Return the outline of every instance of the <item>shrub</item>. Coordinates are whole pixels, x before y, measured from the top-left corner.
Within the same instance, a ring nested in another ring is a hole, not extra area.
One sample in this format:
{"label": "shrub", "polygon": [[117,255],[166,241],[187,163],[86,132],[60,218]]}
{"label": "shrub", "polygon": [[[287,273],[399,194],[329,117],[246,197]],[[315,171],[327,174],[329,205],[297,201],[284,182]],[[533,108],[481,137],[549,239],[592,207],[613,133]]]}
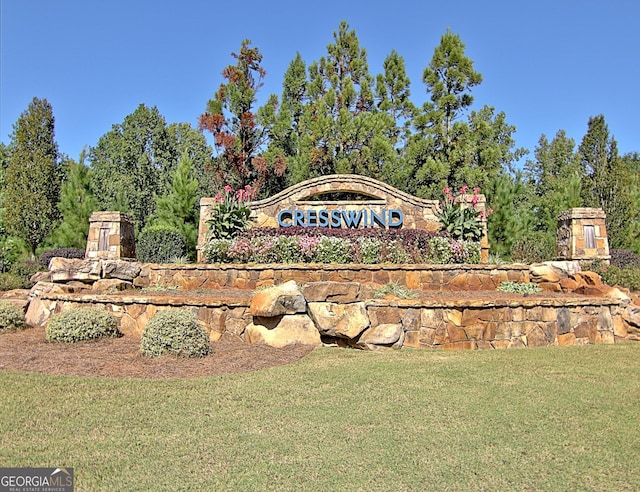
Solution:
{"label": "shrub", "polygon": [[183,357],[199,357],[206,356],[210,349],[209,338],[205,330],[199,323],[195,315],[190,311],[178,309],[167,309],[156,313],[143,330],[140,348],[141,353],[147,356],[156,357],[167,353]]}
{"label": "shrub", "polygon": [[48,269],[49,263],[52,257],[60,257],[70,259],[85,259],[85,250],[78,248],[58,248],[56,249],[48,250],[43,252],[38,258],[38,262],[44,269]]}
{"label": "shrub", "polygon": [[505,282],[501,282],[497,290],[501,292],[513,293],[524,294],[529,294],[542,292],[542,290],[537,284],[529,283]]}
{"label": "shrub", "polygon": [[617,249],[612,249],[610,253],[611,257],[610,261],[611,265],[622,268],[629,266],[635,266],[640,267],[640,256],[633,251],[629,250]]}
{"label": "shrub", "polygon": [[[278,229],[270,228],[247,231],[232,240],[224,239],[212,239],[202,250],[206,260],[211,263],[291,263],[310,262],[333,263],[421,263],[478,263],[480,259],[480,245],[474,242],[456,241],[448,237],[422,230],[346,229],[295,228],[296,235],[290,232],[293,227]],[[280,236],[274,231],[283,232]]]}
{"label": "shrub", "polygon": [[0,300],[0,332],[18,330],[26,327],[24,312],[19,307],[8,301]]}
{"label": "shrub", "polygon": [[383,244],[380,239],[373,237],[361,237],[356,240],[357,248],[356,257],[355,259],[357,263],[368,264],[374,264],[379,262],[381,248]]}
{"label": "shrub", "polygon": [[0,290],[25,289],[31,288],[33,284],[30,279],[32,275],[42,270],[40,266],[37,262],[23,261],[12,264],[10,272],[6,273],[0,274]]}
{"label": "shrub", "polygon": [[228,251],[231,245],[232,241],[228,239],[212,239],[209,243],[204,246],[202,250],[203,255],[207,263],[223,263],[228,261]]}
{"label": "shrub", "polygon": [[0,273],[0,291],[4,291],[16,289],[23,289],[31,287],[31,282],[15,275],[7,272],[8,273]]}
{"label": "shrub", "polygon": [[612,265],[603,265],[599,263],[593,263],[590,268],[601,276],[602,281],[608,285],[628,288],[633,291],[640,291],[640,266],[627,266],[622,268]]}
{"label": "shrub", "polygon": [[512,261],[527,264],[538,263],[554,259],[555,253],[555,238],[552,234],[541,232],[536,232],[528,235],[515,241],[511,250]]}
{"label": "shrub", "polygon": [[187,253],[187,247],[185,238],[177,229],[165,226],[151,226],[146,228],[141,232],[136,245],[136,253],[138,261],[148,263],[171,263],[176,258],[184,257]]}
{"label": "shrub", "polygon": [[424,257],[424,261],[428,263],[441,264],[446,264],[451,263],[452,257],[449,239],[445,237],[435,237],[429,241]]}
{"label": "shrub", "polygon": [[98,308],[86,307],[84,308],[75,308],[64,311],[52,316],[47,325],[46,330],[46,339],[51,342],[61,342],[72,343],[87,340],[93,340],[108,337],[117,337],[121,335],[118,330],[116,318],[111,313]]}
{"label": "shrub", "polygon": [[[297,237],[290,237],[282,236],[269,243],[267,240],[266,244],[271,244],[274,249],[273,254],[266,257],[267,262],[296,263],[303,262],[304,260],[302,251]],[[272,239],[270,238],[264,238],[263,240]]]}
{"label": "shrub", "polygon": [[321,263],[349,263],[353,261],[353,246],[350,240],[346,239],[342,239],[335,237],[322,237],[318,244],[314,260]]}

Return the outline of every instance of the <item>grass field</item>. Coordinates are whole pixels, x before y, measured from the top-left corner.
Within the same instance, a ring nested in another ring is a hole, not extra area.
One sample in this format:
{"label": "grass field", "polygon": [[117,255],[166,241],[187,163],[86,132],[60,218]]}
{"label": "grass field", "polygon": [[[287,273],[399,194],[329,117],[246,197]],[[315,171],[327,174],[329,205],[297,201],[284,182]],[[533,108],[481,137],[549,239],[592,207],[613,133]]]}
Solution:
{"label": "grass field", "polygon": [[160,490],[383,490],[598,490],[607,491],[640,490],[640,344],[628,344],[522,350],[446,352],[409,350],[380,353],[328,348],[318,350],[296,364],[252,373],[187,380],[123,380],[49,376],[0,371],[0,467],[74,467],[77,490],[141,491]]}

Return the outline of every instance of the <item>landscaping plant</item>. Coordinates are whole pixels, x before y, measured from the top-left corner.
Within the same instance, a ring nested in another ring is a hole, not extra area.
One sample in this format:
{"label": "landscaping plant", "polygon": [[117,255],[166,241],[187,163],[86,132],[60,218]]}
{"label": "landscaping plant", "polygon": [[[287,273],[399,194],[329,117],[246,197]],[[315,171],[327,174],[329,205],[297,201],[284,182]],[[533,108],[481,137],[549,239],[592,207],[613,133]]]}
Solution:
{"label": "landscaping plant", "polygon": [[185,238],[177,229],[167,226],[149,226],[142,231],[136,245],[136,254],[138,261],[148,263],[173,263],[175,259],[184,257],[187,253],[187,244]]}
{"label": "landscaping plant", "polygon": [[11,331],[26,328],[24,312],[19,307],[8,301],[0,300],[0,332]]}
{"label": "landscaping plant", "polygon": [[210,237],[216,239],[231,239],[235,237],[246,229],[250,221],[250,208],[249,203],[253,198],[253,193],[251,188],[248,184],[244,189],[233,190],[232,186],[226,185],[223,191],[218,193],[214,199],[214,204],[211,209],[211,217],[208,222]]}
{"label": "landscaping plant", "polygon": [[442,228],[448,232],[454,239],[470,241],[480,241],[483,235],[484,229],[482,219],[486,217],[487,213],[475,209],[478,202],[479,187],[473,188],[473,195],[471,199],[471,206],[468,206],[465,199],[469,187],[465,185],[456,193],[452,193],[449,187],[444,188],[444,203],[441,204],[441,209],[437,216],[442,224]]}
{"label": "landscaping plant", "polygon": [[59,342],[74,343],[80,341],[93,340],[110,337],[117,337],[121,335],[118,329],[116,319],[113,314],[99,308],[87,307],[73,308],[59,313],[52,316],[47,325],[46,330],[46,339],[50,342]]}
{"label": "landscaping plant", "polygon": [[207,355],[210,350],[209,336],[206,331],[200,324],[194,312],[182,309],[170,308],[156,313],[146,325],[142,334],[140,348],[141,353],[146,356],[156,357],[166,354],[171,354],[180,357],[202,357]]}

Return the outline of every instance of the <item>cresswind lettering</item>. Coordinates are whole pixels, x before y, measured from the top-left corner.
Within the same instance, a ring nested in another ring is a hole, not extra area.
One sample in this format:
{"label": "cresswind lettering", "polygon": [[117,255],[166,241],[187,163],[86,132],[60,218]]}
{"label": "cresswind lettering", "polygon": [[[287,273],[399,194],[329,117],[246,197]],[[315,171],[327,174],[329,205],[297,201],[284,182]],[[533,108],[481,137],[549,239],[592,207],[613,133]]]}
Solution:
{"label": "cresswind lettering", "polygon": [[398,209],[367,210],[331,209],[309,209],[305,210],[297,209],[284,209],[279,212],[277,216],[278,227],[285,227],[296,226],[305,228],[310,227],[351,228],[397,228],[402,227],[404,220],[403,212]]}

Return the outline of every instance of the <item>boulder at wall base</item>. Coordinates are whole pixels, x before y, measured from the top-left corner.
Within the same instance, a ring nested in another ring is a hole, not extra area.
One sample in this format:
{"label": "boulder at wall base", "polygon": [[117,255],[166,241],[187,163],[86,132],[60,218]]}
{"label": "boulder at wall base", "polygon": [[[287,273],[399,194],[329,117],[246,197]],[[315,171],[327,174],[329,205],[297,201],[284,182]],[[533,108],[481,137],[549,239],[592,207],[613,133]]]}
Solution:
{"label": "boulder at wall base", "polygon": [[382,348],[399,348],[402,346],[404,339],[404,331],[401,324],[380,324],[365,331],[360,338],[357,344],[360,347],[375,350]]}
{"label": "boulder at wall base", "polygon": [[640,307],[634,304],[630,304],[622,313],[622,318],[629,324],[636,328],[640,328]]}
{"label": "boulder at wall base", "polygon": [[247,326],[244,332],[244,340],[250,344],[263,344],[278,348],[299,344],[315,346],[321,346],[322,344],[319,333],[311,319],[305,314],[296,314],[292,315],[286,315],[276,318],[255,318],[254,321]]}
{"label": "boulder at wall base", "polygon": [[261,317],[273,317],[287,314],[306,313],[306,301],[295,281],[288,281],[283,284],[265,289],[257,293],[252,300],[249,309],[251,315]]}
{"label": "boulder at wall base", "polygon": [[323,335],[340,338],[354,339],[360,335],[365,329],[369,327],[370,323],[366,308],[364,303],[360,302],[348,304],[340,304],[328,302],[309,302],[309,313],[316,325],[319,332]]}

